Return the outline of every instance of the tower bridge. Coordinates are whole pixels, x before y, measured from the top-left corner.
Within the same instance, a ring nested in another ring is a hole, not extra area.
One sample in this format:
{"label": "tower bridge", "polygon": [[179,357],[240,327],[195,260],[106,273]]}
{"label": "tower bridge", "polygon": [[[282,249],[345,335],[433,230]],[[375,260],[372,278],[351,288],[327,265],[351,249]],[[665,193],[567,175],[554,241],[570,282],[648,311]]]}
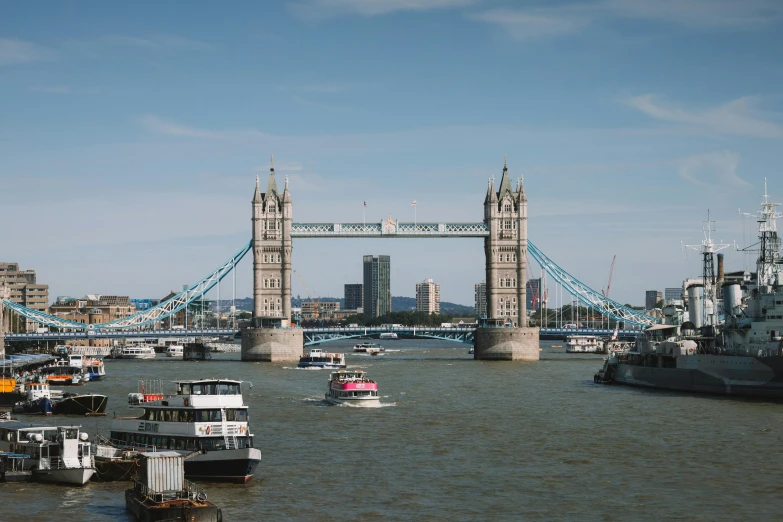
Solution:
{"label": "tower bridge", "polygon": [[[45,326],[92,337],[115,337],[141,330],[146,335],[156,335],[154,331],[142,330],[180,311],[204,295],[230,273],[249,251],[253,256],[253,293],[254,301],[252,327],[242,330],[242,360],[283,361],[298,360],[303,345],[341,337],[352,337],[355,333],[311,332],[291,326],[291,263],[294,238],[382,238],[386,239],[425,238],[484,238],[487,321],[469,333],[441,337],[453,340],[475,342],[475,358],[505,360],[538,359],[539,330],[527,326],[526,291],[528,255],[536,261],[546,273],[584,305],[606,317],[631,325],[643,327],[656,323],[657,319],[609,299],[572,276],[548,257],[527,239],[527,197],[520,177],[513,187],[505,160],[500,182],[496,187],[493,177],[489,179],[483,205],[483,222],[463,223],[440,222],[408,223],[388,219],[380,223],[294,223],[293,204],[287,177],[282,191],[278,190],[273,163],[264,192],[257,176],[251,205],[252,239],[216,270],[178,294],[152,308],[109,323],[89,325],[42,313],[14,303],[0,291],[0,312],[5,308]],[[418,334],[437,338],[439,333],[430,335],[420,329]],[[0,338],[4,323],[0,319]]]}

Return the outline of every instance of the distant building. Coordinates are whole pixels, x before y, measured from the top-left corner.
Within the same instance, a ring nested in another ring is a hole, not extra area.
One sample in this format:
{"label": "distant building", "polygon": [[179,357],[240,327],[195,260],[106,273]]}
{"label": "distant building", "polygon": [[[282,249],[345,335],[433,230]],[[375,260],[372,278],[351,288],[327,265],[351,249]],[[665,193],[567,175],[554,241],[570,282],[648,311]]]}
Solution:
{"label": "distant building", "polygon": [[421,311],[430,314],[440,314],[440,285],[434,283],[432,279],[425,279],[422,283],[416,284],[416,311]]}
{"label": "distant building", "polygon": [[363,257],[363,289],[364,293],[363,306],[365,315],[371,317],[378,317],[388,315],[392,310],[392,301],[390,287],[390,256],[384,255],[375,256],[371,255],[367,255]]}
{"label": "distant building", "polygon": [[665,288],[664,293],[664,297],[665,301],[674,300],[683,300],[683,291],[681,286],[677,288]]}
{"label": "distant building", "polygon": [[663,295],[661,291],[657,290],[648,290],[645,294],[645,306],[646,310],[651,310],[657,307],[657,303],[663,299]]}
{"label": "distant building", "polygon": [[363,284],[344,284],[344,309],[357,309],[363,307]]}
{"label": "distant building", "polygon": [[531,279],[527,281],[526,292],[526,304],[527,310],[531,312],[533,311],[540,310],[542,297],[541,294],[541,277],[536,279]]}
{"label": "distant building", "polygon": [[50,306],[50,314],[64,319],[84,324],[100,324],[124,318],[136,312],[135,306],[130,302],[129,296],[115,296],[87,295],[81,298],[58,297],[57,301]]}
{"label": "distant building", "polygon": [[[20,270],[18,263],[0,263],[0,285],[4,285],[8,287],[10,291],[10,301],[40,312],[46,313],[48,308],[49,295],[48,294],[48,285],[37,283],[35,270]],[[34,331],[39,324],[33,321],[27,320],[25,326],[25,331]],[[8,318],[12,314],[4,314]]]}
{"label": "distant building", "polygon": [[474,285],[475,313],[477,317],[486,318],[487,316],[486,282],[483,281],[482,283]]}
{"label": "distant building", "polygon": [[303,301],[301,309],[301,319],[306,320],[319,318],[323,319],[332,318],[334,312],[340,310],[340,305],[339,301],[320,302],[316,301]]}

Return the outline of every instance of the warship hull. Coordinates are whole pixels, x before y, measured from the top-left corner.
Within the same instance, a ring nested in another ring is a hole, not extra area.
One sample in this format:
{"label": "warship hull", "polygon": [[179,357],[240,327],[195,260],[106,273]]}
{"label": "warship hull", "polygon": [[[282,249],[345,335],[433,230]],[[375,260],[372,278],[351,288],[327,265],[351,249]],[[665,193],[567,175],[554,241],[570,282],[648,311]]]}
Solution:
{"label": "warship hull", "polygon": [[626,385],[675,391],[729,395],[783,400],[783,356],[752,357],[748,356],[708,355],[689,355],[676,357],[677,367],[670,368],[653,366],[646,366],[619,361],[614,369],[612,382]]}

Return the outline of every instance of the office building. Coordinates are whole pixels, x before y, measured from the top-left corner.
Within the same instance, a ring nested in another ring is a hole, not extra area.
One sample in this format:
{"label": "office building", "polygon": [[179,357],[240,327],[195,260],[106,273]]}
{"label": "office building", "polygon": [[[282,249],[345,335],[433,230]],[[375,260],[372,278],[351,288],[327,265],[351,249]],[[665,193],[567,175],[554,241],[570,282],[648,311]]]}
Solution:
{"label": "office building", "polygon": [[363,284],[344,284],[344,308],[346,309],[353,310],[358,309],[363,307]]}
{"label": "office building", "polygon": [[540,310],[542,298],[541,291],[541,277],[536,279],[531,279],[527,281],[526,291],[526,300],[527,310],[530,312]]}
{"label": "office building", "polygon": [[474,293],[475,303],[474,307],[476,316],[480,318],[486,318],[487,316],[486,282],[482,280],[482,283],[474,285]]}
{"label": "office building", "polygon": [[425,279],[422,283],[416,284],[416,311],[425,312],[429,314],[440,314],[440,285],[434,283],[432,279]]}
{"label": "office building", "polygon": [[673,300],[683,300],[683,291],[681,286],[677,288],[665,288],[664,294],[664,298],[666,301]]}
{"label": "office building", "polygon": [[[46,313],[48,309],[48,285],[37,283],[35,270],[20,270],[18,263],[0,263],[0,285],[5,285],[10,291],[10,301],[40,312]],[[24,330],[33,332],[39,325],[33,321],[26,320]],[[12,314],[8,313],[5,316],[8,323]],[[18,324],[13,330],[19,330]],[[5,331],[11,331],[10,327]]]}
{"label": "office building", "polygon": [[363,303],[364,315],[371,317],[377,317],[388,315],[392,310],[392,303],[390,287],[390,256],[384,255],[375,256],[371,255],[367,255],[363,257],[363,288],[364,294]]}
{"label": "office building", "polygon": [[646,310],[651,310],[657,307],[657,303],[663,299],[663,295],[661,291],[655,290],[648,290],[645,294],[645,306]]}
{"label": "office building", "polygon": [[340,311],[340,305],[339,301],[333,301],[323,302],[309,300],[311,301],[303,301],[301,308],[301,317],[303,320],[318,319],[331,319],[336,311]]}

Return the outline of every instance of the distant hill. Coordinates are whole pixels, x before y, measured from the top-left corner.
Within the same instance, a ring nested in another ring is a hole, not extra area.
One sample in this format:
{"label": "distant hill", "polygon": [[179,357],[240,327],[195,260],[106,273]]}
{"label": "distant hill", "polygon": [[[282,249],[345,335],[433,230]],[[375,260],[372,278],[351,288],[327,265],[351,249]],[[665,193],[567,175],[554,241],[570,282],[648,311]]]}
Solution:
{"label": "distant hill", "polygon": [[[448,302],[441,302],[441,314],[448,315],[464,316],[468,317],[474,315],[474,307]],[[400,296],[392,296],[392,309],[395,311],[403,311],[414,310],[416,306],[416,298]],[[237,299],[233,302],[238,310],[252,311],[253,305],[253,298],[245,298]],[[309,301],[309,298],[297,296],[292,298],[292,307],[296,308],[300,308],[303,301]],[[340,302],[341,308],[344,308],[344,299],[340,298],[326,297],[320,297],[321,302]],[[232,304],[232,300],[224,300],[220,300],[220,311],[227,312]],[[215,302],[211,301],[210,308],[215,311]]]}

